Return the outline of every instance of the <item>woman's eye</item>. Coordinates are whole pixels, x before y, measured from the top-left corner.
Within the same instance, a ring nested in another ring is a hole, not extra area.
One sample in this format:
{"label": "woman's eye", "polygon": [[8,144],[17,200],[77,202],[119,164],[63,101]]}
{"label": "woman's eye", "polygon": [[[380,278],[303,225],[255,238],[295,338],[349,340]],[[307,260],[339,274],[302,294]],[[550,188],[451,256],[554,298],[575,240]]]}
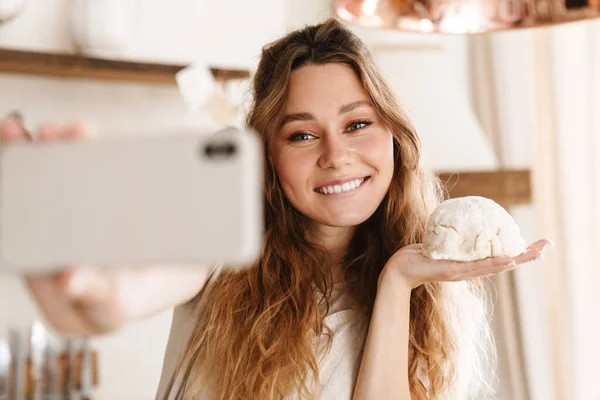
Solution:
{"label": "woman's eye", "polygon": [[302,133],[297,133],[290,136],[288,140],[293,141],[306,141],[311,139],[315,137],[314,136],[310,134],[300,132]]}
{"label": "woman's eye", "polygon": [[348,126],[348,130],[352,132],[352,131],[356,131],[364,128],[372,124],[372,122],[364,120],[365,121],[357,121],[353,122]]}

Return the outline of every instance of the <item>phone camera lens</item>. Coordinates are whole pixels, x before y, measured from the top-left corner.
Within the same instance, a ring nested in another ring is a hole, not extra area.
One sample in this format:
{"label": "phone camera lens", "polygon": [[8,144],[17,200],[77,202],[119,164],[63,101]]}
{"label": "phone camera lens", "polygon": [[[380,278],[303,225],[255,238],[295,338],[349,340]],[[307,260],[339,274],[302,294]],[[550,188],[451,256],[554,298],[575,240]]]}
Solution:
{"label": "phone camera lens", "polygon": [[209,143],[204,146],[204,155],[211,158],[228,158],[232,156],[236,153],[236,147],[233,143],[227,142],[219,142],[217,143]]}

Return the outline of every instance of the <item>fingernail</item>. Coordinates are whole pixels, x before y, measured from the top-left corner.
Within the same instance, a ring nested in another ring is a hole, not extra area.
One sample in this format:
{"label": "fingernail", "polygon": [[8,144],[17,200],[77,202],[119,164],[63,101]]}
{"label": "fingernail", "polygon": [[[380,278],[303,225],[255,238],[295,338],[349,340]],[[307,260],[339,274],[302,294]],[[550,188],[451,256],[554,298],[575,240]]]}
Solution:
{"label": "fingernail", "polygon": [[509,269],[512,269],[516,268],[517,265],[516,264],[514,261],[512,261],[504,265]]}
{"label": "fingernail", "polygon": [[87,287],[88,283],[87,279],[80,273],[76,273],[71,279],[68,284],[67,288],[67,292],[69,296],[76,298],[82,295],[85,291]]}
{"label": "fingernail", "polygon": [[541,254],[533,260],[535,261],[539,261],[544,259],[545,257],[543,253]]}

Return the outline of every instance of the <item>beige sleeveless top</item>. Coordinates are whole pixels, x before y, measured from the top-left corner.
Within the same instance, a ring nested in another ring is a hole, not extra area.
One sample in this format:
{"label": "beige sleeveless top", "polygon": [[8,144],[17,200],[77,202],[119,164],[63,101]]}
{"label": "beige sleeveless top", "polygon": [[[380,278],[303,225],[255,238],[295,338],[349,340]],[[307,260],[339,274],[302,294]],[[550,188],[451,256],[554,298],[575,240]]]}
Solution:
{"label": "beige sleeveless top", "polygon": [[[327,342],[327,337],[315,338],[313,346],[319,367],[319,383],[314,385],[317,389],[319,399],[351,400],[360,364],[365,337],[367,332],[368,324],[364,315],[356,309],[347,291],[346,283],[339,283],[333,286],[330,302],[330,310],[325,319],[325,324],[331,329],[333,336],[331,347],[328,352],[324,352]],[[201,300],[196,309],[183,305],[176,307],[173,314],[171,329],[165,355],[161,378],[156,399],[161,400],[177,365],[178,359],[184,350],[188,339],[205,304]],[[200,400],[208,400],[212,398],[208,391],[204,391],[195,399]],[[297,393],[289,393],[288,399],[298,399]],[[176,388],[174,388],[170,396],[175,396]]]}

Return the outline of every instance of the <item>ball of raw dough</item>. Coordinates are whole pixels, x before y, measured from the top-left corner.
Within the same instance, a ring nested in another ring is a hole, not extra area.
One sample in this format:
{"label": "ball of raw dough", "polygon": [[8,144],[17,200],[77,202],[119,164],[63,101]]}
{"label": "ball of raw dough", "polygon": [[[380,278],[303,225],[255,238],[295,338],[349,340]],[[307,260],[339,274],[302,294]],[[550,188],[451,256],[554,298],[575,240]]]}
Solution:
{"label": "ball of raw dough", "polygon": [[433,259],[444,259],[460,261],[469,261],[482,259],[492,256],[505,256],[514,257],[524,252],[527,247],[527,243],[521,236],[519,227],[509,213],[494,201],[483,197],[475,196],[450,199],[440,204],[431,215],[427,223],[426,232],[423,245],[423,255]]}

